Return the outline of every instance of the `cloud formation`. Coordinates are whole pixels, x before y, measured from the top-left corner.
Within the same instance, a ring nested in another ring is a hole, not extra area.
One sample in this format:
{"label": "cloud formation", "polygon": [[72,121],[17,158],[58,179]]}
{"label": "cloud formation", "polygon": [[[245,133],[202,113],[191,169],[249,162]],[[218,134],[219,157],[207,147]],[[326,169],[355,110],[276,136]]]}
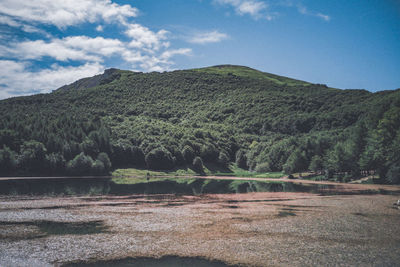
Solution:
{"label": "cloud formation", "polygon": [[244,15],[249,15],[254,18],[257,19],[264,18],[271,21],[272,17],[268,12],[268,6],[265,2],[256,0],[214,0],[214,3],[221,5],[229,5],[233,7],[236,13],[243,16]]}
{"label": "cloud formation", "polygon": [[[0,67],[9,67],[0,76],[0,99],[17,95],[24,95],[39,92],[46,92],[81,78],[100,73],[104,70],[108,60],[115,58],[130,65],[132,69],[147,71],[161,71],[169,69],[173,64],[172,57],[180,55],[191,55],[191,48],[171,48],[169,32],[163,29],[154,31],[145,26],[133,21],[139,14],[139,10],[131,5],[121,5],[114,3],[110,0],[37,0],[33,1],[19,0],[2,0],[0,4],[0,25],[6,25],[12,34],[17,29],[27,33],[24,37],[0,35]],[[66,30],[71,27],[78,29],[84,24],[93,24],[93,30],[98,36],[87,36],[87,31],[80,35],[66,35]],[[103,37],[104,28],[110,26],[117,30],[114,38]],[[56,32],[56,35],[49,34],[48,31]],[[49,62],[54,62],[49,68]]]}
{"label": "cloud formation", "polygon": [[23,21],[53,25],[59,28],[64,28],[69,26],[76,25],[86,22],[93,23],[97,21],[103,20],[107,22],[116,21],[122,22],[123,21],[130,17],[137,17],[139,10],[129,5],[119,5],[110,1],[112,0],[82,0],[78,1],[72,0],[37,0],[33,1],[19,0],[2,0],[0,3],[0,13],[2,17],[6,17],[12,23],[18,23],[18,21]]}
{"label": "cloud formation", "polygon": [[271,10],[275,7],[281,6],[289,8],[297,8],[297,10],[300,14],[305,15],[317,17],[325,21],[330,21],[330,16],[319,12],[314,12],[307,9],[300,1],[286,0],[282,0],[270,1],[270,6],[266,1],[258,0],[213,0],[213,3],[220,5],[230,6],[234,8],[235,13],[242,16],[244,15],[248,15],[255,19],[262,19],[271,20],[277,17],[279,14],[278,12]]}
{"label": "cloud formation", "polygon": [[35,93],[48,93],[62,85],[70,83],[78,79],[101,73],[105,67],[98,63],[87,63],[77,67],[69,66],[65,67],[55,64],[49,68],[38,71],[29,71],[29,63],[23,62],[18,62],[10,60],[0,60],[0,69],[3,69],[0,73],[0,99],[18,95],[23,95]]}
{"label": "cloud formation", "polygon": [[189,38],[188,37],[188,42],[198,44],[217,43],[229,38],[229,37],[227,34],[219,32],[220,31],[214,30],[212,31],[199,33],[195,34]]}

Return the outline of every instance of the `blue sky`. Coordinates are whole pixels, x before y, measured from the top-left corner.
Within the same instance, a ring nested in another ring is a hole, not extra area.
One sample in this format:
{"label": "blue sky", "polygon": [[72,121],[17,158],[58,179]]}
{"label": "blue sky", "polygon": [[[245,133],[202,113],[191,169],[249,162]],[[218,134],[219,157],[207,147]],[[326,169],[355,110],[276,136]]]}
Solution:
{"label": "blue sky", "polygon": [[337,0],[333,1],[311,0],[107,0],[0,0],[0,99],[16,96],[50,92],[59,87],[81,78],[98,74],[111,67],[141,71],[159,71],[194,68],[223,64],[244,65],[268,72],[343,89],[352,88],[374,91],[400,88],[400,2],[395,0]]}

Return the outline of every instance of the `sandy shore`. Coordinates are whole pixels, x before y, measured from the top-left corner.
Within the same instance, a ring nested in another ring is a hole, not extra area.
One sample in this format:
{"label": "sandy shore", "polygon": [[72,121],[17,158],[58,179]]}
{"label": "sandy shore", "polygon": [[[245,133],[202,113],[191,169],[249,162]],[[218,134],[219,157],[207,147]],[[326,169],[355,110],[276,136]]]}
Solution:
{"label": "sandy shore", "polygon": [[194,196],[156,195],[106,196],[92,197],[0,197],[0,266],[36,266],[57,265],[72,262],[121,259],[129,257],[158,257],[170,255],[207,258],[245,266],[280,266],[329,265],[392,266],[400,263],[400,210],[392,204],[399,199],[399,195],[343,195],[323,196],[306,193],[248,193],[244,194],[220,194]]}

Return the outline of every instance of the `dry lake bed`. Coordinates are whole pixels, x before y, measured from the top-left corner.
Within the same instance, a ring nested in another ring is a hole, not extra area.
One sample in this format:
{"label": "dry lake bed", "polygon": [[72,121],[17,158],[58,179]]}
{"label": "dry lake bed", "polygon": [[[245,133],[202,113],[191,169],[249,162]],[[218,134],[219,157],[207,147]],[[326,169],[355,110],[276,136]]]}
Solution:
{"label": "dry lake bed", "polygon": [[176,195],[172,194],[62,197],[26,196],[0,196],[0,266],[201,266],[308,266],[313,265],[394,266],[400,264],[400,209],[392,204],[400,198],[398,191],[387,194],[363,194],[353,193],[326,195],[314,193],[274,192],[231,194]]}

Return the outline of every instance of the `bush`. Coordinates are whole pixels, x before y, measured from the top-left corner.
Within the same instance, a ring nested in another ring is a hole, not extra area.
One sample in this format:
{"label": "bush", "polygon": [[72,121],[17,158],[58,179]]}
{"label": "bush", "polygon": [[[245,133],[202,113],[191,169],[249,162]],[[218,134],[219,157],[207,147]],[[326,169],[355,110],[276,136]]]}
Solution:
{"label": "bush", "polygon": [[204,167],[203,162],[201,158],[197,156],[197,157],[194,158],[193,162],[192,166],[193,164],[193,170],[200,174],[203,174],[204,172]]}
{"label": "bush", "polygon": [[260,163],[256,165],[255,171],[259,173],[263,173],[272,171],[271,170],[270,165],[268,162],[263,162],[265,163]]}

